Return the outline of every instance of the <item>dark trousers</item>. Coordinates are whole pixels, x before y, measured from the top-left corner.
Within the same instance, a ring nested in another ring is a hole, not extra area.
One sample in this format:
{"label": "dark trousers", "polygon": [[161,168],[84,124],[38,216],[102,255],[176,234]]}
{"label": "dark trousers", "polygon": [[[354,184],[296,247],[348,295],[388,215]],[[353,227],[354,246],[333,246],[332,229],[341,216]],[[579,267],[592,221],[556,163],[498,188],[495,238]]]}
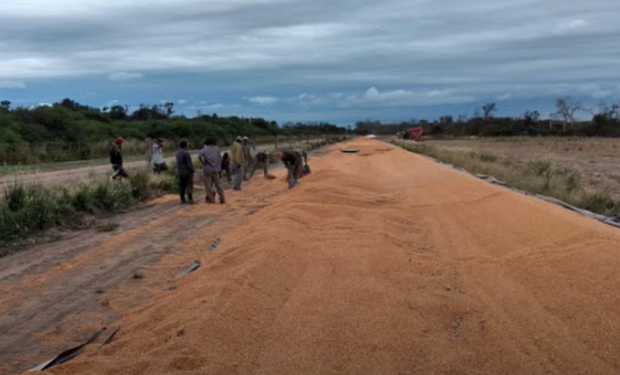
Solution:
{"label": "dark trousers", "polygon": [[291,165],[289,164],[285,164],[286,167],[288,172],[287,174],[288,188],[290,189],[296,186],[298,178],[301,177],[301,172],[302,166],[301,159],[297,159],[295,163]]}
{"label": "dark trousers", "polygon": [[227,180],[230,184],[232,181],[230,166],[228,164],[222,165],[222,170],[220,173],[220,178],[223,178],[225,173],[225,175]]}
{"label": "dark trousers", "polygon": [[262,168],[265,176],[267,175],[268,167],[268,161],[259,161],[255,160],[253,164],[252,169],[250,174],[250,178],[252,178],[259,164],[262,164]]}
{"label": "dark trousers", "polygon": [[155,174],[159,174],[164,171],[168,171],[168,167],[166,163],[164,162],[165,163],[158,164],[154,164],[153,167],[153,171]]}
{"label": "dark trousers", "polygon": [[[179,192],[182,203],[188,202],[193,202],[193,175],[180,175],[179,178]],[[186,201],[186,194],[188,199]]]}
{"label": "dark trousers", "polygon": [[127,178],[128,176],[128,175],[121,165],[115,164],[117,165],[113,165],[114,174],[112,176],[113,179],[116,179],[122,177]]}

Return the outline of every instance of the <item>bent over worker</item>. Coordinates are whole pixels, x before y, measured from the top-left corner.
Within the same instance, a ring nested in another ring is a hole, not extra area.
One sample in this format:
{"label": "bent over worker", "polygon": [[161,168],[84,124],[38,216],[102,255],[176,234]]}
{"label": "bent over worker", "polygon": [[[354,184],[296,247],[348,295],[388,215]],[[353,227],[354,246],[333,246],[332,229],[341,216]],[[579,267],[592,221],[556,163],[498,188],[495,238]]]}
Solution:
{"label": "bent over worker", "polygon": [[308,158],[306,150],[302,148],[297,148],[293,150],[293,151],[297,152],[303,160],[303,164],[306,165],[308,164],[307,158],[308,160]]}
{"label": "bent over worker", "polygon": [[302,164],[302,156],[298,152],[292,151],[280,151],[278,154],[278,158],[282,161],[287,169],[288,173],[287,174],[288,188],[291,189],[297,185],[297,180],[301,174]]}
{"label": "bent over worker", "polygon": [[250,174],[250,178],[252,178],[259,164],[261,164],[263,169],[264,175],[265,176],[267,175],[269,163],[269,155],[267,151],[261,151],[256,154],[254,160],[251,173]]}

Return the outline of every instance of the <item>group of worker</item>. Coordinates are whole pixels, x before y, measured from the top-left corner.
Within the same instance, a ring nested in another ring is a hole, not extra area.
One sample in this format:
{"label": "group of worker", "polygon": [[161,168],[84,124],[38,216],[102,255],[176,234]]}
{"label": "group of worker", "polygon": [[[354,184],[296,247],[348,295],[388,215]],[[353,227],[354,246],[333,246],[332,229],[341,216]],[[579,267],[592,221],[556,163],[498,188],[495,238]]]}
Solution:
{"label": "group of worker", "polygon": [[[205,202],[214,204],[218,196],[220,204],[225,204],[225,197],[221,182],[224,177],[232,184],[233,190],[240,191],[243,182],[251,179],[259,166],[263,169],[264,176],[268,177],[269,155],[268,151],[260,151],[252,155],[253,148],[250,144],[248,137],[238,136],[232,146],[230,155],[226,152],[222,155],[215,138],[208,138],[197,156],[203,167],[203,181],[206,191]],[[178,177],[181,203],[186,204],[194,204],[193,195],[193,178],[195,173],[191,156],[187,149],[187,141],[181,141],[176,156],[176,173]],[[287,169],[287,179],[289,189],[296,187],[298,179],[309,172],[306,150],[301,149],[288,151],[280,150],[277,155]],[[110,160],[114,172],[110,179],[116,179],[128,176],[123,167],[122,152],[123,138],[117,137],[114,142],[110,152]],[[163,156],[163,141],[157,137],[149,149],[149,162],[153,173],[158,174],[168,169]]]}

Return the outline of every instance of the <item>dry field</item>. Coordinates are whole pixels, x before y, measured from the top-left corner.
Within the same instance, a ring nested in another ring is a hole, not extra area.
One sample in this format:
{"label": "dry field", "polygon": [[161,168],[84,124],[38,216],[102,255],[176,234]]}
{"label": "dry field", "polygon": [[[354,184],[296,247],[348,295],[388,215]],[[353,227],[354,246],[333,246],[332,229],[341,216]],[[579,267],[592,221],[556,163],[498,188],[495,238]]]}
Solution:
{"label": "dry field", "polygon": [[427,144],[451,150],[476,151],[498,156],[514,163],[524,165],[532,161],[549,161],[558,167],[574,169],[583,176],[582,181],[585,189],[608,194],[616,199],[620,199],[620,139],[606,138],[570,138],[517,137],[513,138],[484,138],[426,141]]}

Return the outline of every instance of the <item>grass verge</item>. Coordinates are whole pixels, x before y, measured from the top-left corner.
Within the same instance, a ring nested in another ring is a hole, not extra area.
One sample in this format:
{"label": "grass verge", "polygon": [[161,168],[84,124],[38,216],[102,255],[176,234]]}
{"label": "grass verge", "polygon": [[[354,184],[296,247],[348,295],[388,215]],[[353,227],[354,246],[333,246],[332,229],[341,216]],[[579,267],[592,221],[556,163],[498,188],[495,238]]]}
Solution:
{"label": "grass verge", "polygon": [[6,190],[1,202],[0,211],[0,257],[12,252],[22,241],[53,227],[76,229],[92,226],[92,218],[106,214],[112,214],[124,212],[137,203],[151,198],[163,192],[171,192],[176,190],[176,181],[174,176],[170,175],[153,176],[145,170],[132,170],[128,179],[117,181],[111,181],[104,178],[88,183],[80,184],[71,188],[46,187],[41,185],[14,184]]}
{"label": "grass verge", "polygon": [[540,194],[556,198],[575,206],[595,213],[613,217],[620,216],[620,201],[615,200],[605,192],[585,190],[582,184],[583,177],[580,172],[572,168],[558,167],[550,160],[537,160],[529,162],[525,165],[514,163],[509,160],[487,152],[482,152],[458,150],[451,150],[420,143],[393,141],[394,144],[414,153],[425,155],[475,174],[485,174],[507,183],[514,187],[531,193]]}

